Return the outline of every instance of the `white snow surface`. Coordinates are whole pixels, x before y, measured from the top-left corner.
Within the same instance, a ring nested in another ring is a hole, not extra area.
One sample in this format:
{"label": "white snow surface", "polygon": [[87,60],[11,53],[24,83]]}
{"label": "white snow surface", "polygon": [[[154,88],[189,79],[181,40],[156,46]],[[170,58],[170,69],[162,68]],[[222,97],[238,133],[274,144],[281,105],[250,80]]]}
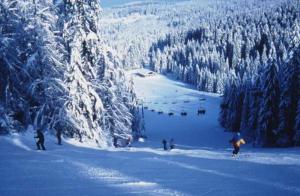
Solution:
{"label": "white snow surface", "polygon": [[[100,149],[91,144],[81,143],[72,139],[65,139],[62,146],[58,146],[54,137],[46,134],[46,151],[36,151],[33,136],[33,130],[29,130],[24,134],[17,134],[0,137],[0,196],[38,195],[49,196],[70,195],[74,196],[93,195],[194,195],[198,196],[207,195],[286,195],[300,195],[300,148],[270,149],[252,148],[251,143],[242,147],[240,156],[236,158],[231,157],[231,147],[228,141],[232,135],[222,130],[217,122],[220,99],[219,95],[199,92],[187,85],[164,76],[158,75],[143,77],[136,75],[137,72],[147,73],[149,70],[135,70],[127,73],[127,77],[133,77],[137,94],[144,106],[149,108],[144,110],[147,138],[134,143],[130,148],[114,148]],[[174,137],[176,148],[171,151],[163,151],[161,142],[163,138],[168,140]],[[206,114],[198,116],[196,110],[200,107],[206,109]],[[168,116],[168,112],[174,112],[175,116]],[[181,116],[180,112],[187,112],[187,116]],[[160,110],[164,114],[157,114]]]}

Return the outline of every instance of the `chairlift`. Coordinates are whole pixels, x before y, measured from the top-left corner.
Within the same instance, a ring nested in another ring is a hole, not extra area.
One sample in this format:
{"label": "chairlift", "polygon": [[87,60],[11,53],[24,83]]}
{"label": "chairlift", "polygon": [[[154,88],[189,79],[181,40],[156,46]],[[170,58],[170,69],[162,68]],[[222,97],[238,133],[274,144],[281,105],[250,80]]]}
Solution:
{"label": "chairlift", "polygon": [[174,113],[173,112],[169,112],[168,115],[170,116],[174,116]]}
{"label": "chairlift", "polygon": [[187,116],[187,112],[183,111],[182,113],[181,111],[181,116]]}
{"label": "chairlift", "polygon": [[204,115],[206,112],[207,111],[203,108],[199,108],[197,113],[198,117],[201,113],[202,114]]}

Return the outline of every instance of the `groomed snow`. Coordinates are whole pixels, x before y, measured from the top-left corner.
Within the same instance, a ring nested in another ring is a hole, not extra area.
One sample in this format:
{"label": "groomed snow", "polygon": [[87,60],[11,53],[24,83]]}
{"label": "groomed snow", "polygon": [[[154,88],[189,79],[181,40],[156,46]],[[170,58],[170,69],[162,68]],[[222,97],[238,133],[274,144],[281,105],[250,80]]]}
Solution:
{"label": "groomed snow", "polygon": [[[146,133],[148,138],[144,141],[133,143],[131,148],[116,148],[99,149],[91,144],[84,144],[74,140],[64,140],[63,146],[55,145],[56,139],[46,134],[46,151],[36,151],[32,130],[27,131],[24,135],[0,136],[0,180],[0,196],[28,195],[32,196],[39,195],[47,196],[72,195],[156,195],[250,195],[300,195],[300,157],[299,148],[281,149],[268,149],[252,148],[250,144],[243,146],[240,157],[236,158],[231,158],[231,148],[228,142],[231,136],[220,128],[217,122],[218,110],[220,99],[219,95],[199,92],[184,84],[160,75],[141,77],[135,74],[138,70],[128,72],[127,77],[133,77],[137,94],[144,106],[149,107],[145,112]],[[161,141],[164,137],[166,139],[175,138],[176,149],[169,151],[162,150]],[[197,107],[206,108],[206,115],[197,116]],[[187,112],[187,116],[180,116],[182,111]],[[167,116],[170,111],[174,112],[174,116]],[[164,114],[157,114],[160,110]],[[146,69],[141,72],[148,72]]]}

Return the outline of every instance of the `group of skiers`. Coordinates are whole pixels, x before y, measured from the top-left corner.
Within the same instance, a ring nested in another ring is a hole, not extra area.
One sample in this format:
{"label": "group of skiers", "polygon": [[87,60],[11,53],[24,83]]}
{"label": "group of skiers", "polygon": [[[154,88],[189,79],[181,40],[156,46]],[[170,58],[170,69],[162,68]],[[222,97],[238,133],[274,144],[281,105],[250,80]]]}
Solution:
{"label": "group of skiers", "polygon": [[169,144],[169,149],[168,146],[168,141],[167,143],[166,139],[163,139],[162,142],[164,151],[165,150],[169,150],[167,149],[171,150],[175,148],[174,139],[172,139],[174,138],[170,139]]}
{"label": "group of skiers", "polygon": [[[36,140],[37,151],[38,150],[46,150],[45,145],[44,147],[45,138],[43,133],[41,129],[37,129],[37,130],[34,137]],[[62,133],[61,129],[57,129],[56,132],[57,142],[58,140],[57,144],[59,145],[62,145],[62,141],[61,137]]]}
{"label": "group of skiers", "polygon": [[[231,140],[229,141],[232,145],[234,149],[232,153],[233,158],[234,157],[237,156],[240,150],[241,145],[245,144],[246,143],[244,139],[242,138],[240,133],[238,132],[236,132]],[[166,139],[163,139],[162,142],[164,151],[165,150],[171,150],[175,148],[174,139],[171,139],[169,142],[169,149],[168,147],[168,143]]]}
{"label": "group of skiers", "polygon": [[[234,157],[237,156],[240,150],[241,145],[242,145],[246,143],[244,139],[242,138],[240,133],[238,132],[236,132],[232,139],[229,141],[232,145],[234,149],[232,153],[233,158]],[[37,150],[46,150],[44,143],[45,140],[44,135],[41,129],[37,129],[36,133],[34,137],[36,140]],[[164,151],[165,150],[171,150],[175,148],[174,139],[172,138],[171,140],[170,138],[169,145],[166,139],[163,139],[162,142]],[[61,137],[62,133],[61,129],[57,129],[56,131],[57,143],[58,145],[62,145],[62,142]],[[132,138],[128,138],[127,142],[126,140],[126,145],[129,147],[132,141]],[[119,145],[117,143],[117,139],[115,136],[114,139],[113,143],[115,147],[119,147]]]}

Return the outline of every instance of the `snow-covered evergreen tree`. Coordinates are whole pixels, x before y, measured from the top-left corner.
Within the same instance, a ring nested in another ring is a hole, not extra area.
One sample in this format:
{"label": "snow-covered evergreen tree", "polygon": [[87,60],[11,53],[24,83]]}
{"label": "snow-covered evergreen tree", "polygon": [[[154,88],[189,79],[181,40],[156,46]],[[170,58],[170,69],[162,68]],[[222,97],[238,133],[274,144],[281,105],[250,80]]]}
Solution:
{"label": "snow-covered evergreen tree", "polygon": [[106,145],[109,141],[107,140],[109,133],[104,128],[104,110],[102,101],[99,95],[96,91],[94,85],[98,85],[103,77],[103,75],[105,68],[103,53],[100,47],[100,40],[97,34],[97,19],[100,19],[100,8],[96,1],[92,1],[88,2],[79,0],[75,1],[66,0],[64,3],[64,31],[63,35],[67,45],[68,53],[68,70],[66,82],[69,90],[69,99],[66,104],[66,110],[68,118],[80,138],[84,136],[95,139],[96,142],[101,142],[100,145]]}
{"label": "snow-covered evergreen tree", "polygon": [[[128,139],[132,135],[133,128],[138,129],[133,123],[137,121],[134,115],[138,115],[135,95],[131,87],[127,85],[127,81],[122,70],[120,69],[120,65],[105,47],[99,36],[101,9],[98,1],[68,0],[62,1],[32,0],[18,1],[9,1],[5,0],[0,2],[0,44],[0,60],[1,64],[0,71],[1,82],[0,87],[0,119],[0,132],[7,132],[23,130],[31,124],[44,130],[52,130],[60,127],[67,136],[78,137],[81,141],[91,140],[103,147],[111,144],[115,134],[122,135],[122,139]],[[117,125],[112,128],[111,124]]]}
{"label": "snow-covered evergreen tree", "polygon": [[297,109],[297,105],[300,98],[300,57],[299,59],[300,51],[300,47],[294,52],[293,56],[289,62],[284,65],[283,80],[281,89],[279,117],[280,124],[277,131],[277,134],[279,138],[278,143],[281,146],[288,146],[292,145],[292,139],[295,133],[295,122]]}
{"label": "snow-covered evergreen tree", "polygon": [[276,141],[274,131],[278,128],[279,96],[279,82],[277,72],[277,68],[274,61],[268,63],[263,74],[263,82],[261,87],[263,92],[262,99],[263,100],[260,107],[259,116],[259,141],[260,139],[263,146],[273,146]]}
{"label": "snow-covered evergreen tree", "polygon": [[227,128],[228,127],[227,122],[227,117],[229,114],[228,105],[230,97],[229,84],[230,83],[227,83],[224,88],[225,89],[224,92],[222,101],[220,105],[220,110],[219,119],[218,119],[221,126],[225,128]]}
{"label": "snow-covered evergreen tree", "polygon": [[[258,123],[259,113],[261,102],[264,101],[260,98],[262,98],[261,85],[261,79],[259,78],[257,78],[250,87],[251,91],[249,99],[250,100],[249,105],[250,108],[249,115],[248,123],[244,123],[245,126],[243,128],[245,129],[241,130],[246,134],[244,135],[250,137],[249,140],[253,140],[254,147],[259,141],[259,128],[258,130],[259,125]],[[247,129],[246,126],[246,125],[248,125]],[[246,132],[246,133],[244,132],[245,130]]]}
{"label": "snow-covered evergreen tree", "polygon": [[[1,74],[3,74],[3,88],[6,90],[1,92],[5,101],[6,115],[10,116],[13,122],[17,121],[25,126],[30,123],[36,126],[42,126],[46,123],[51,126],[55,118],[59,113],[59,106],[62,106],[65,90],[62,83],[64,69],[63,52],[62,43],[55,34],[57,27],[56,9],[53,5],[47,1],[3,1],[1,13],[7,21],[1,21],[3,36],[8,36],[4,39],[5,43],[1,55],[4,63],[2,69]],[[60,99],[54,98],[59,95]]]}
{"label": "snow-covered evergreen tree", "polygon": [[228,130],[236,132],[240,130],[242,115],[242,104],[244,97],[244,93],[241,88],[239,88],[240,83],[236,79],[232,78],[229,83],[227,83],[223,101],[221,104],[221,110],[219,120],[222,126]]}
{"label": "snow-covered evergreen tree", "polygon": [[253,138],[253,133],[250,131],[249,130],[250,124],[249,126],[251,111],[252,108],[250,106],[251,99],[253,98],[251,95],[251,81],[248,81],[247,83],[246,81],[244,85],[248,85],[245,88],[245,94],[242,106],[243,107],[242,110],[241,124],[241,128],[240,129],[244,136],[251,139]]}
{"label": "snow-covered evergreen tree", "polygon": [[300,98],[298,102],[297,113],[295,126],[294,130],[295,128],[295,135],[293,139],[294,140],[294,144],[297,146],[299,146],[300,144]]}

